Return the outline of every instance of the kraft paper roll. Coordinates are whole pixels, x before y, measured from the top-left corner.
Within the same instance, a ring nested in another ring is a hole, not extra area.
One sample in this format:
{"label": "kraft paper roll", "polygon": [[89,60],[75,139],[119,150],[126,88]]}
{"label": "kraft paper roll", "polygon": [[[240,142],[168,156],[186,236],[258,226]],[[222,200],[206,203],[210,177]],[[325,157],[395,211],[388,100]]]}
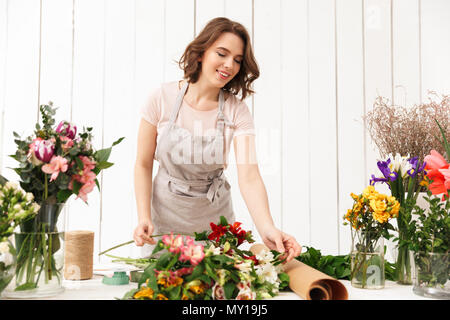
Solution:
{"label": "kraft paper roll", "polygon": [[[305,264],[295,259],[294,259],[283,265],[284,272],[288,274],[290,278],[289,282],[289,286],[291,290],[304,299],[309,300],[348,300],[348,292],[344,285],[339,281]],[[255,244],[249,249],[252,253],[257,254],[264,249],[269,250],[264,244]]]}
{"label": "kraft paper roll", "polygon": [[93,258],[94,236],[94,232],[90,231],[67,231],[65,234],[65,252],[64,275],[65,280],[84,280],[91,279],[93,275]]}

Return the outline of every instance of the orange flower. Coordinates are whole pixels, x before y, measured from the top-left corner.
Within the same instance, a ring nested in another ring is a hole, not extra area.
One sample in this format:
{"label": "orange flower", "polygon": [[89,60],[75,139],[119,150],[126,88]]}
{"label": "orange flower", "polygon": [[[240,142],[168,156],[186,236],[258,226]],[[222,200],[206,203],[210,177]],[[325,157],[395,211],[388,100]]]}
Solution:
{"label": "orange flower", "polygon": [[142,287],[141,290],[134,294],[136,295],[132,296],[136,299],[142,298],[153,299],[153,297],[154,291],[150,288],[146,287]]}

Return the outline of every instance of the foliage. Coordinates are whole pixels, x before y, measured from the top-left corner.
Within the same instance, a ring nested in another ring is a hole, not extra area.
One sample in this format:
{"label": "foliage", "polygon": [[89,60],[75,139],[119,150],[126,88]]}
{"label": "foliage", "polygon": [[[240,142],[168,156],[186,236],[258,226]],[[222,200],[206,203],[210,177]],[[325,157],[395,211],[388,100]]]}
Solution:
{"label": "foliage", "polygon": [[[250,232],[246,232],[240,228],[240,223],[229,224],[222,215],[218,224],[211,223],[211,230],[195,234],[195,240],[188,236],[184,238],[180,235],[165,235],[158,242],[152,254],[161,254],[156,260],[150,260],[141,277],[137,288],[126,293],[122,299],[157,300],[221,300],[226,299],[249,300],[269,298],[274,296],[287,287],[289,280],[288,274],[282,272],[280,252],[264,250],[256,255],[249,251],[241,250],[237,248],[244,242],[253,242]],[[206,242],[204,246],[197,242]]]}

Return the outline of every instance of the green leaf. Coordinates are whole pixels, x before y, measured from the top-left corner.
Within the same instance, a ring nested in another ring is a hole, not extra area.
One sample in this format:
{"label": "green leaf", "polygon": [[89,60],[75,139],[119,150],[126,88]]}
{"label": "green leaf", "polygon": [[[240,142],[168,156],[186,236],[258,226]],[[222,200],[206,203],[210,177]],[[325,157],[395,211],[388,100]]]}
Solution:
{"label": "green leaf", "polygon": [[108,161],[105,161],[97,163],[96,168],[97,169],[100,171],[101,170],[106,169],[114,165],[114,163],[106,162]]}
{"label": "green leaf", "polygon": [[76,157],[75,160],[77,165],[80,170],[83,170],[84,169],[84,165],[82,161],[79,157]]}
{"label": "green leaf", "polygon": [[124,137],[122,137],[120,138],[114,142],[113,141],[112,147],[118,144],[124,139],[126,138]]}
{"label": "green leaf", "polygon": [[224,288],[225,296],[226,299],[231,299],[233,297],[233,293],[236,287],[235,283],[233,282],[228,282],[224,284]]}
{"label": "green leaf", "polygon": [[74,180],[72,184],[73,188],[73,193],[77,195],[78,195],[80,188],[81,190],[82,185],[81,183],[75,180]]}
{"label": "green leaf", "polygon": [[227,226],[228,224],[227,220],[224,216],[220,216],[220,221],[219,225],[223,226]]}
{"label": "green leaf", "polygon": [[37,287],[36,283],[32,283],[28,282],[15,288],[15,291],[22,291],[34,289]]}
{"label": "green leaf", "polygon": [[68,189],[66,189],[58,191],[57,196],[58,201],[61,203],[63,203],[67,201],[67,200],[73,193],[72,191]]}
{"label": "green leaf", "polygon": [[111,147],[109,148],[99,150],[94,153],[94,156],[98,163],[102,162],[106,162],[111,154],[112,149]]}

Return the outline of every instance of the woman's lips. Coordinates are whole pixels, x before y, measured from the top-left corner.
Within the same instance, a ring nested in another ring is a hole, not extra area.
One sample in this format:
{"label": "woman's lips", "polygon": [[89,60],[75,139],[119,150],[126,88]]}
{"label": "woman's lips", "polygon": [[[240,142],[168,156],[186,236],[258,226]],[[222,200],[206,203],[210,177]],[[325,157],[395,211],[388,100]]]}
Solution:
{"label": "woman's lips", "polygon": [[217,72],[220,78],[224,80],[227,80],[229,78],[230,74],[228,73],[217,70]]}

